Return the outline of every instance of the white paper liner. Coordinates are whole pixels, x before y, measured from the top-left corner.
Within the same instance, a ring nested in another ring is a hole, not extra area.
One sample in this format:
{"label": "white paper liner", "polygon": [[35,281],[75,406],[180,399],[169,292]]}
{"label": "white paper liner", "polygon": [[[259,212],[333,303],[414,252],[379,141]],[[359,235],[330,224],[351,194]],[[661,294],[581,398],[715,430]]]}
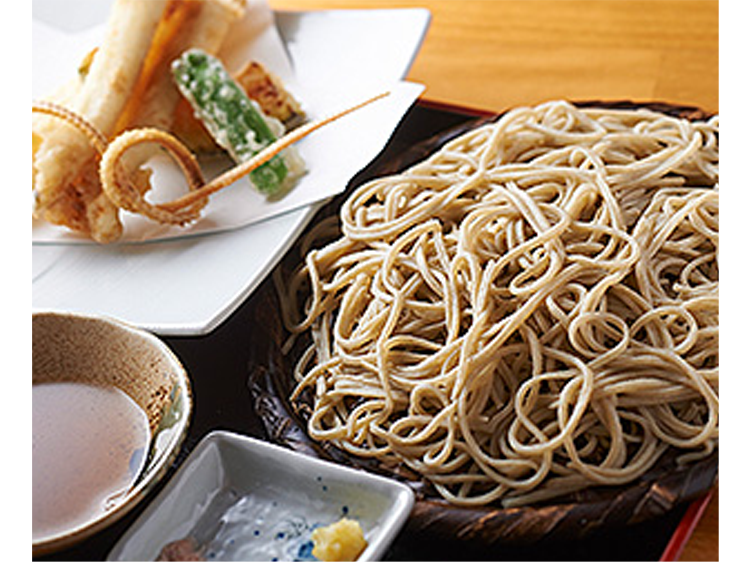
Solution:
{"label": "white paper liner", "polygon": [[[387,90],[390,95],[313,133],[296,145],[308,171],[282,199],[272,201],[254,190],[245,178],[212,196],[199,221],[185,227],[162,225],[125,211],[120,212],[125,231],[120,242],[160,240],[235,229],[332,197],[343,190],[350,179],[380,152],[404,115],[424,89],[422,85],[396,80],[374,78],[367,65],[362,65],[356,74],[348,64],[347,72],[333,73],[329,57],[301,57],[302,68],[295,68],[275,25],[273,14],[265,0],[251,0],[246,17],[233,27],[219,55],[232,72],[249,60],[258,60],[279,76],[301,104],[310,121],[323,118]],[[82,57],[101,40],[104,29],[100,26],[76,33],[65,33],[32,19],[33,57],[32,96],[40,99],[72,75]],[[152,159],[148,164],[154,171],[152,201],[168,201],[184,192],[184,181],[166,155]],[[32,240],[36,243],[94,243],[88,238],[64,228],[33,219]],[[204,172],[207,178],[232,164],[227,160],[204,162]]]}

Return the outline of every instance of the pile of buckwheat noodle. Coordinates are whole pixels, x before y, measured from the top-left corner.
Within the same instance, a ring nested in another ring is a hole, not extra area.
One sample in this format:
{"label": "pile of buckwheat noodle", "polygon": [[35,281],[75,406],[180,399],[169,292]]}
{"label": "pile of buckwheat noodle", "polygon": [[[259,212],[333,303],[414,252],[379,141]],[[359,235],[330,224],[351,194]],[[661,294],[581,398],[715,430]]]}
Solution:
{"label": "pile of buckwheat noodle", "polygon": [[283,288],[285,322],[294,335],[307,334],[311,344],[298,363],[293,401],[311,400],[310,437],[328,441],[352,455],[376,458],[386,464],[404,464],[430,482],[449,503],[471,507],[497,501],[506,506],[531,504],[594,485],[623,485],[647,472],[668,448],[680,449],[679,463],[691,462],[709,455],[718,445],[718,117],[696,123],[646,110],[579,109],[566,102],[554,102],[514,110],[453,140],[424,161],[399,174],[377,179],[357,188],[341,207],[340,216],[316,225],[304,250],[307,257]]}

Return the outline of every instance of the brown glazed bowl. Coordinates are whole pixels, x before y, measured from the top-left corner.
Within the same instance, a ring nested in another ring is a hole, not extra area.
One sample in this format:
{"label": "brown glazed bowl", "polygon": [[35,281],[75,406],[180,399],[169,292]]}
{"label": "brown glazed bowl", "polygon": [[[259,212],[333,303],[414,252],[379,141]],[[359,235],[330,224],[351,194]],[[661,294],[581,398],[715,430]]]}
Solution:
{"label": "brown glazed bowl", "polygon": [[119,388],[144,410],[149,420],[151,439],[145,467],[131,488],[114,507],[102,515],[83,524],[52,536],[32,542],[33,555],[37,556],[67,547],[100,531],[121,517],[136,505],[164,475],[177,454],[187,431],[192,407],[191,389],[188,375],[178,359],[166,345],[153,334],[110,318],[51,312],[32,313],[32,385],[55,382],[75,382]]}

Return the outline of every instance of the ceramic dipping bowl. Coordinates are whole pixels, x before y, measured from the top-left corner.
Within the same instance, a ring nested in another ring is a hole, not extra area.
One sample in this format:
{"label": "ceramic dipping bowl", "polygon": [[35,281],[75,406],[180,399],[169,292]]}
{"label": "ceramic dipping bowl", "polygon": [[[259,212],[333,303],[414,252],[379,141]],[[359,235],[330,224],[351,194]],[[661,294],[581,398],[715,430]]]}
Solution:
{"label": "ceramic dipping bowl", "polygon": [[35,556],[66,548],[104,529],[137,505],[164,475],[177,455],[188,428],[192,405],[191,390],[188,375],[178,359],[166,345],[153,334],[110,318],[51,312],[32,313],[33,386],[48,383],[80,383],[106,388],[115,387],[123,392],[145,412],[151,436],[146,453],[132,485],[99,515],[65,530],[32,538],[32,549]]}

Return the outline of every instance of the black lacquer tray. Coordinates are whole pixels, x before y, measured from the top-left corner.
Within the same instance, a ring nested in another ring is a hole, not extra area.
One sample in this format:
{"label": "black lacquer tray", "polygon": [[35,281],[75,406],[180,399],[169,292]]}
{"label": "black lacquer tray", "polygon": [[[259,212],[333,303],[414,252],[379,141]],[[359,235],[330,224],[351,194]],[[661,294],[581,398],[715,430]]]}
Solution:
{"label": "black lacquer tray", "polygon": [[[622,490],[592,491],[563,503],[517,511],[488,508],[480,515],[474,510],[459,510],[431,497],[417,486],[418,502],[410,520],[386,556],[391,560],[658,560],[675,549],[673,537],[682,520],[713,485],[718,471],[718,454],[682,472],[675,472],[667,460],[647,476]],[[52,560],[103,560],[118,539],[155,496],[192,449],[210,430],[225,429],[278,442],[304,453],[358,466],[356,459],[347,458],[335,450],[322,448],[307,438],[302,421],[295,416],[286,399],[291,382],[288,366],[277,348],[283,337],[273,284],[269,277],[237,311],[211,334],[205,336],[164,338],[181,360],[191,376],[195,406],[187,438],[168,475],[135,510],[106,530],[74,547],[39,559]],[[347,191],[375,176],[392,173],[428,155],[437,145],[493,116],[481,111],[421,101],[407,114],[382,154],[352,181]],[[706,116],[699,108],[650,104],[655,109],[690,118]],[[320,212],[335,213],[340,197]],[[608,105],[632,107],[638,104],[618,102]],[[381,470],[376,466],[366,466],[365,470]]]}
{"label": "black lacquer tray", "polygon": [[[675,453],[666,455],[645,475],[631,484],[612,488],[605,487],[588,489],[542,505],[505,509],[495,506],[465,508],[452,506],[437,495],[430,486],[403,471],[383,466],[373,459],[359,459],[325,443],[315,443],[307,437],[304,409],[295,409],[286,401],[295,384],[291,374],[297,358],[294,354],[282,355],[281,346],[286,337],[281,324],[279,300],[274,287],[266,283],[253,297],[259,304],[254,322],[265,329],[254,341],[251,380],[256,409],[271,439],[305,454],[394,477],[411,485],[417,494],[417,504],[409,520],[408,531],[429,540],[450,537],[456,542],[486,545],[519,545],[536,543],[541,540],[580,539],[598,531],[651,520],[706,492],[716,479],[719,452],[695,464],[679,467],[675,461]],[[385,155],[370,170],[370,176],[381,176],[399,171],[422,159],[452,138],[488,120],[493,116],[479,116],[442,131],[403,150]],[[603,102],[589,101],[578,105],[610,107],[627,109],[644,107],[661,112],[690,119],[706,118],[706,114],[697,108],[660,103],[638,104],[631,102]],[[313,224],[324,216],[337,212],[346,193],[324,206],[313,220]],[[291,271],[303,258],[293,247],[278,267]]]}

